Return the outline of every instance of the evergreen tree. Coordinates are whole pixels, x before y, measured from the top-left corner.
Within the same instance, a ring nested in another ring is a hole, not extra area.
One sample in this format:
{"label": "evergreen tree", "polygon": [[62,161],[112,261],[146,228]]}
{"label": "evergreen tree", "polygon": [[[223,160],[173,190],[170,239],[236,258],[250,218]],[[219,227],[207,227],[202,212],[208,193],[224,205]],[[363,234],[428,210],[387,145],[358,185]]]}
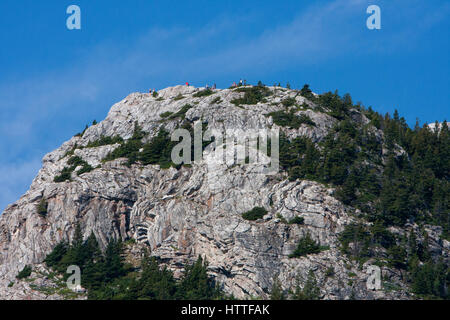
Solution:
{"label": "evergreen tree", "polygon": [[286,298],[282,288],[281,283],[276,275],[273,280],[273,283],[271,291],[270,298],[272,300],[285,300],[285,298]]}
{"label": "evergreen tree", "polygon": [[183,299],[203,300],[210,299],[219,298],[220,293],[216,286],[214,281],[208,277],[207,270],[208,264],[206,260],[205,261],[199,256],[197,260],[194,264],[186,266],[186,270],[183,278],[181,281],[179,289],[179,293]]}
{"label": "evergreen tree", "polygon": [[293,295],[293,299],[298,300],[318,300],[320,297],[320,290],[317,284],[317,281],[313,271],[311,270],[310,270],[306,281],[303,287],[300,286],[301,278],[297,278],[297,284],[296,289]]}

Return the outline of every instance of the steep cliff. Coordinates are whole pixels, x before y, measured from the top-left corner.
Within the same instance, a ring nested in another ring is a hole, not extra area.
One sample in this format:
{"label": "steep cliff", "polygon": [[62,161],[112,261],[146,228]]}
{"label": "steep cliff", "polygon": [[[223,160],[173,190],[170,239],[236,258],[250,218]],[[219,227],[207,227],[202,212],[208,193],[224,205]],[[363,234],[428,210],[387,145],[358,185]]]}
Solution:
{"label": "steep cliff", "polygon": [[[295,90],[268,87],[267,95],[254,104],[238,103],[246,94],[235,89],[215,90],[206,94],[197,94],[204,89],[184,86],[163,89],[156,95],[133,93],[112,107],[106,119],[75,136],[43,159],[43,166],[27,192],[15,203],[9,206],[0,217],[0,298],[44,298],[48,296],[14,278],[27,264],[39,269],[46,255],[62,240],[71,240],[76,224],[80,223],[85,238],[93,232],[104,249],[110,238],[128,240],[128,249],[146,247],[179,276],[187,262],[193,261],[200,255],[208,260],[210,273],[223,287],[225,291],[239,298],[268,297],[276,276],[284,289],[294,288],[299,279],[306,279],[311,269],[317,280],[321,299],[343,299],[410,298],[401,270],[388,266],[383,266],[383,280],[391,284],[390,289],[367,290],[367,267],[375,262],[369,259],[361,264],[351,260],[340,249],[339,234],[348,225],[360,219],[360,211],[337,200],[334,187],[305,179],[288,179],[287,173],[282,170],[276,175],[263,175],[258,165],[241,165],[231,162],[224,163],[215,158],[211,147],[205,149],[204,160],[189,166],[162,168],[157,164],[144,165],[138,161],[130,163],[124,158],[102,161],[125,141],[133,137],[137,123],[145,134],[143,141],[149,141],[163,128],[170,133],[183,122],[193,123],[200,119],[210,127],[239,130],[280,128],[287,138],[306,137],[315,143],[321,142],[339,120]],[[289,257],[301,239],[308,234],[328,250],[296,258]],[[293,107],[295,115],[310,119],[314,124],[303,123],[292,126],[278,126],[269,114]],[[427,226],[430,248],[448,260],[449,242],[440,238],[441,228]],[[350,111],[352,121],[361,125],[368,125],[381,145],[384,133],[371,125],[365,115],[355,108]],[[262,219],[250,222],[241,215],[255,207],[263,207],[268,211]],[[82,160],[69,173],[71,180],[55,182],[55,178],[73,164],[68,162],[75,156]],[[105,137],[122,137],[105,145],[94,144]],[[298,216],[305,218],[303,224],[285,223]],[[45,200],[45,214],[39,214],[36,207]],[[404,234],[406,229],[396,228],[391,231]]]}

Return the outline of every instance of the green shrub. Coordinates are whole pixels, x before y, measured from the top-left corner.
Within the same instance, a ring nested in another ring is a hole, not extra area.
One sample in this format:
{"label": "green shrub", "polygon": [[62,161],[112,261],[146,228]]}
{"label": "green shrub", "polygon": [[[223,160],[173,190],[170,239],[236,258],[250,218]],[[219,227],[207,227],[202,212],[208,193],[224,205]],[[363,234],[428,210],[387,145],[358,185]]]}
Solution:
{"label": "green shrub", "polygon": [[347,113],[349,109],[353,106],[350,95],[345,95],[341,98],[337,92],[331,93],[333,92],[327,92],[322,94],[316,99],[319,105],[326,108],[330,110],[328,114],[333,117],[339,120],[343,120],[347,117]]}
{"label": "green shrub", "polygon": [[284,99],[282,102],[283,106],[288,107],[292,106],[296,104],[296,99],[292,97],[291,97]]}
{"label": "green shrub", "polygon": [[104,251],[101,250],[94,234],[91,235],[83,242],[81,229],[78,224],[71,245],[61,241],[45,259],[47,266],[66,278],[66,270],[69,265],[78,265],[82,271],[81,285],[88,290],[88,299],[93,300],[162,300],[189,299],[201,300],[226,298],[221,290],[212,277],[208,276],[208,263],[201,258],[191,265],[186,265],[183,277],[177,281],[170,270],[165,267],[161,267],[157,259],[145,253],[141,260],[140,272],[136,272],[136,269],[125,263],[123,256],[124,247],[122,242],[111,240]]}
{"label": "green shrub", "polygon": [[173,113],[173,112],[168,111],[166,112],[165,112],[161,114],[160,115],[161,118],[166,118],[170,117]]}
{"label": "green shrub", "polygon": [[85,162],[83,161],[81,157],[77,156],[72,156],[67,162],[68,165],[76,167],[84,165]]}
{"label": "green shrub", "polygon": [[47,215],[48,209],[48,202],[43,198],[42,198],[39,203],[37,207],[37,213],[44,217]]}
{"label": "green shrub", "polygon": [[31,275],[32,271],[32,270],[31,266],[26,265],[19,273],[16,277],[18,280],[27,278]]}
{"label": "green shrub", "polygon": [[174,96],[174,101],[176,101],[181,100],[185,98],[180,92],[175,98]]}
{"label": "green shrub", "polygon": [[273,279],[273,282],[270,294],[270,300],[277,300],[277,301],[286,299],[286,297],[283,291],[281,283],[277,276],[276,275]]}
{"label": "green shrub", "polygon": [[442,299],[449,299],[450,295],[448,288],[450,274],[450,270],[448,263],[444,263],[442,259],[436,263],[432,261],[429,261],[420,266],[416,264],[412,268],[411,273],[412,283],[411,287],[413,292],[421,296],[421,297],[435,299],[437,298]]}
{"label": "green shrub", "polygon": [[114,137],[106,136],[101,136],[98,140],[90,142],[86,145],[86,148],[93,148],[108,145],[119,144],[123,142],[123,138],[119,136],[112,136]]}
{"label": "green shrub", "polygon": [[333,266],[329,266],[331,267],[328,267],[325,273],[325,276],[328,277],[333,277],[335,274],[335,270]]}
{"label": "green shrub", "polygon": [[289,221],[289,224],[294,224],[303,225],[304,223],[304,218],[299,216],[295,216],[292,220]]}
{"label": "green shrub", "polygon": [[153,91],[152,95],[154,98],[158,97],[158,92],[157,91]]}
{"label": "green shrub", "polygon": [[86,173],[90,172],[95,169],[94,168],[85,162],[86,163],[84,163],[82,168],[76,172],[78,176],[83,174]]}
{"label": "green shrub", "polygon": [[[359,259],[372,256],[369,249],[372,237],[366,226],[360,223],[353,223],[346,226],[344,230],[339,235],[339,240],[341,243],[341,248],[342,252],[346,254],[355,259]],[[350,248],[350,244],[352,244],[352,248]]]}
{"label": "green shrub", "polygon": [[302,288],[301,285],[302,280],[298,278],[296,288],[292,296],[293,300],[318,300],[320,297],[320,289],[313,271],[311,269],[308,273],[308,278]]}
{"label": "green shrub", "polygon": [[159,164],[163,168],[168,168],[173,165],[171,158],[171,154],[172,150],[176,143],[171,141],[170,134],[165,130],[161,129],[157,136],[143,146],[143,151],[139,154],[138,159],[144,165],[155,164]]}
{"label": "green shrub", "polygon": [[211,104],[218,104],[222,102],[222,99],[219,97],[214,98],[211,102]]}
{"label": "green shrub", "polygon": [[213,279],[209,277],[207,271],[208,267],[208,263],[199,256],[196,262],[190,265],[187,265],[185,273],[179,284],[179,291],[176,295],[182,299],[192,300],[196,300],[217,299],[223,297],[223,294]]}
{"label": "green shrub", "polygon": [[64,167],[60,174],[61,175],[55,176],[54,181],[54,182],[58,183],[67,181],[71,181],[71,173],[74,171],[70,168],[66,167]]}
{"label": "green shrub", "polygon": [[234,99],[230,102],[237,106],[242,105],[253,105],[265,101],[265,97],[267,97],[271,95],[270,89],[264,86],[258,86],[256,87],[243,87],[236,89],[235,90],[235,91],[240,92],[245,92],[244,97],[235,99]]}
{"label": "green shrub", "polygon": [[280,219],[281,222],[285,224],[288,224],[288,222],[281,214],[277,213],[276,217],[279,219]]}
{"label": "green shrub", "polygon": [[289,255],[290,258],[294,258],[304,256],[310,254],[315,254],[327,249],[329,248],[325,246],[321,246],[312,239],[309,233],[303,238],[299,240],[297,247],[292,254]]}
{"label": "green shrub", "polygon": [[314,100],[314,95],[311,90],[308,84],[305,84],[301,90],[300,93],[302,96],[310,100]]}
{"label": "green shrub", "polygon": [[188,111],[189,110],[193,107],[192,106],[188,104],[185,104],[179,111],[174,114],[173,113],[170,117],[169,115],[169,119],[173,119],[178,118],[185,119],[185,116]]}
{"label": "green shrub", "polygon": [[71,177],[72,173],[77,167],[81,166],[82,168],[76,172],[79,176],[80,175],[91,171],[95,169],[91,166],[79,156],[72,156],[67,162],[67,164],[71,166],[69,167],[64,167],[60,175],[59,175],[54,178],[54,182],[58,182],[56,183],[67,181],[71,181]]}
{"label": "green shrub", "polygon": [[140,149],[142,148],[143,144],[141,140],[144,138],[145,134],[136,121],[135,125],[134,130],[132,137],[128,140],[124,142],[117,148],[108,154],[102,161],[111,161],[120,158],[128,158],[127,164],[130,165],[134,163],[138,160],[138,154]]}
{"label": "green shrub", "polygon": [[405,269],[406,267],[406,263],[407,253],[405,248],[401,246],[397,245],[394,245],[387,250],[389,256],[387,260],[390,266],[399,269]]}
{"label": "green shrub", "polygon": [[301,179],[305,178],[307,179],[319,181],[317,171],[318,163],[317,159],[320,159],[320,152],[310,138],[302,137],[298,137],[291,140],[287,139],[285,135],[281,132],[280,137],[280,166],[288,172],[290,180]]}
{"label": "green shrub", "polygon": [[75,144],[72,149],[71,149],[65,153],[63,157],[61,159],[66,157],[69,156],[73,156],[76,149],[78,149],[78,145],[76,144]]}
{"label": "green shrub", "polygon": [[268,116],[272,116],[274,123],[280,126],[284,127],[288,127],[292,128],[297,129],[303,124],[305,124],[311,126],[316,126],[315,122],[308,116],[304,114],[302,114],[298,116],[293,113],[287,113],[283,111],[275,111],[277,112],[272,112],[266,115]]}
{"label": "green shrub", "polygon": [[48,267],[52,268],[59,271],[63,272],[64,266],[61,266],[60,263],[63,258],[66,254],[68,250],[69,245],[65,242],[59,242],[54,248],[51,253],[47,255],[44,261]]}
{"label": "green shrub", "polygon": [[210,89],[207,89],[200,91],[194,94],[193,93],[193,97],[204,97],[209,96],[213,94],[215,94],[213,93],[215,92]]}
{"label": "green shrub", "polygon": [[267,210],[265,208],[261,207],[254,207],[253,209],[242,214],[242,217],[246,220],[254,221],[262,218],[267,212]]}

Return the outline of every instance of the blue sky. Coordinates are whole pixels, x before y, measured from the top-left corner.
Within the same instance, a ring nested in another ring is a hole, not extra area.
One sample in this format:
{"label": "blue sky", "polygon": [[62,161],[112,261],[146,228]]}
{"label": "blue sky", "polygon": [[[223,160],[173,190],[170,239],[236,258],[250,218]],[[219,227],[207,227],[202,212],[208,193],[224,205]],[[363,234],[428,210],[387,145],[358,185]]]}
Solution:
{"label": "blue sky", "polygon": [[[233,81],[244,78],[253,84],[260,80],[268,84],[289,82],[295,88],[308,82],[316,93],[338,89],[340,93],[350,93],[354,99],[383,113],[397,109],[412,126],[417,116],[423,122],[448,119],[450,102],[449,86],[450,6],[449,1],[427,0],[369,1],[359,0],[311,1],[289,0],[267,1],[261,0],[181,1],[131,0],[127,1],[57,0],[1,0],[0,8],[0,153],[0,211],[26,191],[41,165],[42,157],[84,128],[85,124],[102,120],[112,105],[132,92],[159,89],[188,81],[197,86],[215,83],[220,87],[228,87]],[[66,8],[73,3],[81,7],[82,30],[69,31],[66,27]],[[371,3],[381,7],[382,30],[366,29],[366,9]]]}

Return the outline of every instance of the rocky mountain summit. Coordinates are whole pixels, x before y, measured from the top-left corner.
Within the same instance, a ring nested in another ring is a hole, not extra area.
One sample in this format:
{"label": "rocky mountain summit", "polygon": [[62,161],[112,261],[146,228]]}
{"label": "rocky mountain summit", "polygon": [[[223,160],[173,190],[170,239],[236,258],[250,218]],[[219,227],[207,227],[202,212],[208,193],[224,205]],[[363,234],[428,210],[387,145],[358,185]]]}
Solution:
{"label": "rocky mountain summit", "polygon": [[[121,157],[118,150],[135,136],[137,125],[143,133],[142,142],[147,144],[163,129],[170,133],[184,123],[192,124],[199,120],[211,128],[240,130],[277,128],[289,140],[303,136],[316,145],[322,143],[340,120],[324,107],[315,102],[314,95],[279,87],[242,87],[222,90],[178,86],[166,88],[155,94],[133,93],[112,107],[105,120],[91,126],[43,158],[43,165],[28,191],[15,203],[9,206],[0,217],[0,299],[21,299],[66,298],[54,293],[46,293],[38,289],[48,286],[43,260],[61,240],[72,240],[77,223],[81,226],[84,238],[94,233],[101,247],[105,248],[111,238],[125,241],[128,260],[138,259],[142,248],[146,248],[178,277],[182,275],[186,264],[201,256],[209,262],[208,273],[222,285],[225,292],[241,299],[256,297],[268,298],[277,279],[286,293],[313,273],[322,299],[414,299],[404,280],[404,271],[392,265],[382,264],[382,289],[372,290],[367,289],[368,268],[378,262],[371,258],[361,262],[354,261],[341,248],[340,235],[347,226],[361,220],[361,210],[338,199],[334,185],[306,179],[291,179],[283,169],[274,175],[261,174],[258,165],[240,164],[235,161],[219,162],[213,155],[214,145],[205,148],[203,160],[182,166],[167,166],[140,161],[140,154],[146,153],[143,146],[136,154],[137,160],[130,162],[130,157]],[[429,252],[448,261],[450,243],[441,237],[443,228],[426,224]],[[383,145],[384,134],[357,108],[350,108],[347,113],[351,122],[368,130],[378,144]],[[291,255],[306,235],[326,249],[316,253],[295,257]],[[27,265],[34,267],[31,279],[37,279],[38,286],[16,279],[17,274]],[[402,227],[389,227],[390,232],[403,236],[419,227],[410,221]],[[261,219],[245,220],[242,214],[260,206],[267,211]],[[283,125],[283,120],[291,121],[294,116],[300,122]],[[394,148],[399,155],[405,152],[399,144]],[[302,218],[302,223],[288,223],[297,217]],[[381,158],[388,153],[383,146]]]}

